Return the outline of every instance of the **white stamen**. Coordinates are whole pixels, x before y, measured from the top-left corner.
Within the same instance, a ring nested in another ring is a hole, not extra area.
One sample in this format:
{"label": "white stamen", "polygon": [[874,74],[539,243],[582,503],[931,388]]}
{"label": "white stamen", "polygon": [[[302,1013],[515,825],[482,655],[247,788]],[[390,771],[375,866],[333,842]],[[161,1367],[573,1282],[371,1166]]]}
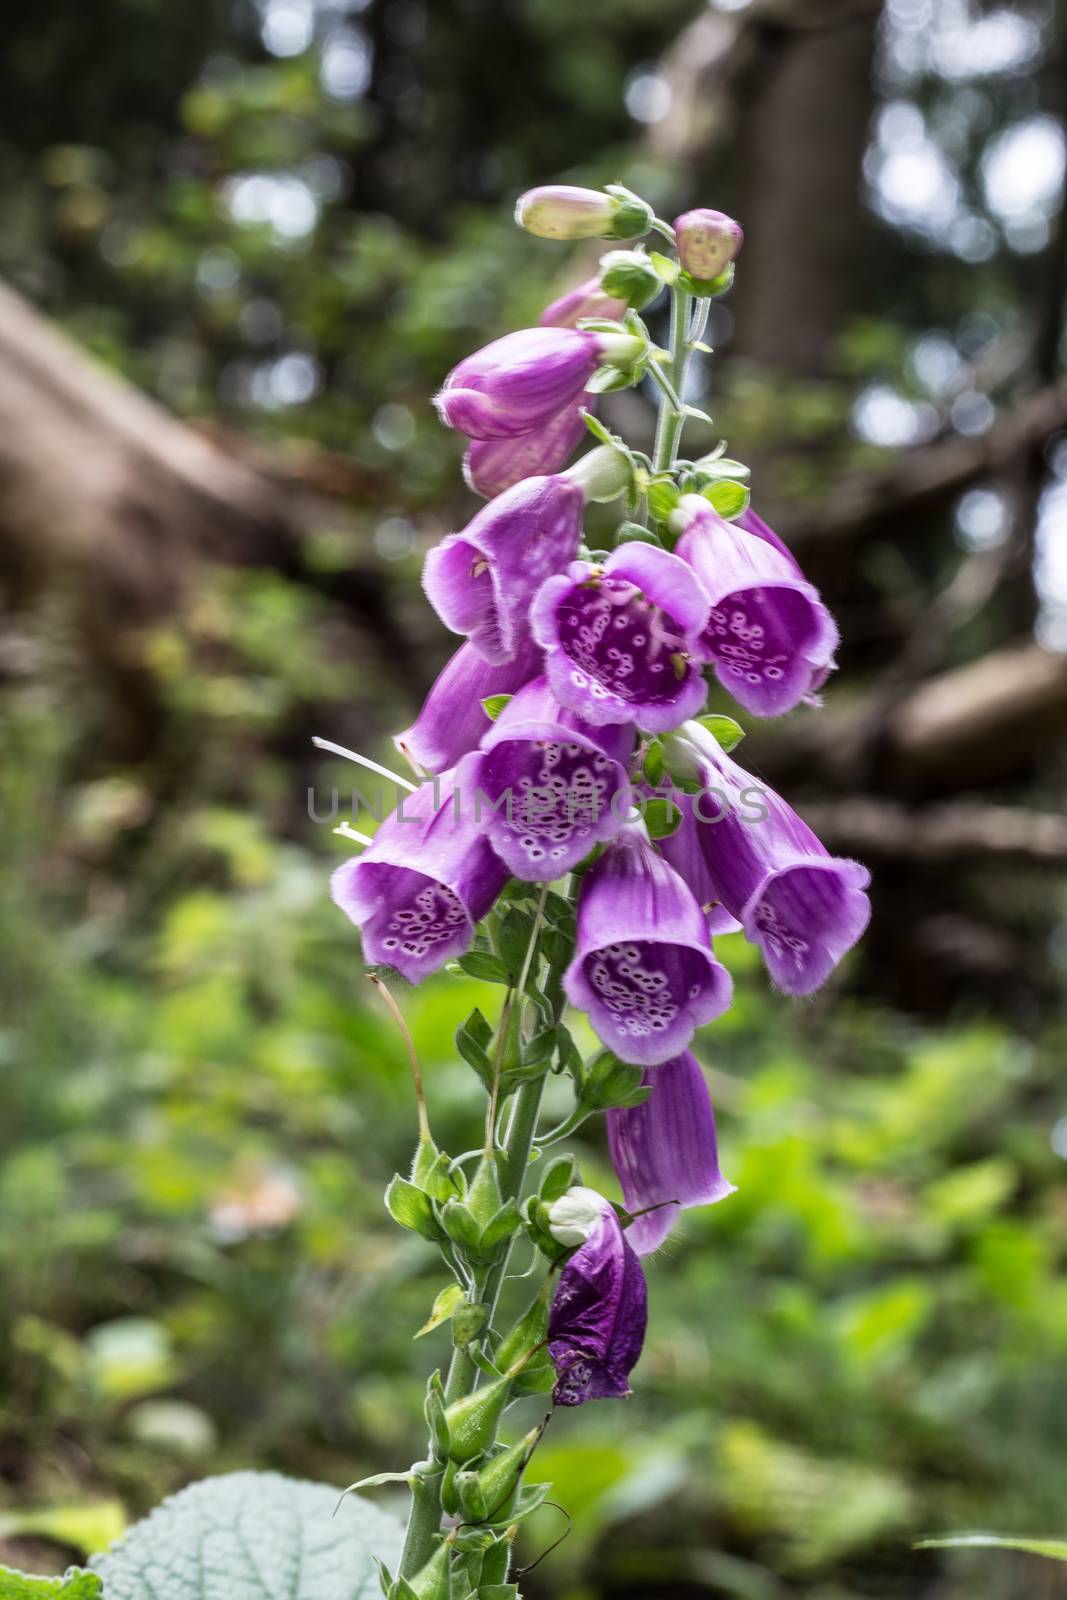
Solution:
{"label": "white stamen", "polygon": [[417,786],[389,769],[369,758],[331,741],[313,735],[312,743],[318,748],[335,754],[352,761],[392,781],[409,792],[416,793]]}
{"label": "white stamen", "polygon": [[359,832],[346,823],[342,823],[332,830],[335,834],[368,847],[372,842],[371,837]]}

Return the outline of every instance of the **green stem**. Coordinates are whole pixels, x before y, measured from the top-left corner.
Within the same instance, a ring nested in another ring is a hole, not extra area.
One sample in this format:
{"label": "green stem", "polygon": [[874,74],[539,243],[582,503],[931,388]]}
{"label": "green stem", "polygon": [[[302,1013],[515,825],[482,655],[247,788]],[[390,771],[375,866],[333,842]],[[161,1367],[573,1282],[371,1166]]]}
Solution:
{"label": "green stem", "polygon": [[[674,285],[671,290],[670,347],[669,380],[676,397],[683,397],[685,372],[689,354],[687,325],[690,294],[684,289]],[[668,471],[674,463],[685,418],[684,410],[680,409],[666,393],[661,393],[653,465],[655,472]]]}

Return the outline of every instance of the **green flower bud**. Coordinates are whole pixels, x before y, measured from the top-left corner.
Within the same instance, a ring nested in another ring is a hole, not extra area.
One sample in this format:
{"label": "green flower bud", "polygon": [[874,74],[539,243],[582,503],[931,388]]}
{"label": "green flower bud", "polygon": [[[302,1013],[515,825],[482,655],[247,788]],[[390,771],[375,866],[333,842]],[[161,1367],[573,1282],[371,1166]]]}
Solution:
{"label": "green flower bud", "polygon": [[462,1464],[484,1453],[490,1446],[511,1391],[512,1377],[507,1372],[499,1378],[490,1381],[470,1395],[462,1397],[447,1407],[444,1414],[449,1440],[448,1452],[452,1460]]}
{"label": "green flower bud", "polygon": [[652,302],[664,287],[663,282],[649,257],[640,249],[610,251],[600,259],[600,283],[605,292],[622,301],[635,310],[640,311]]}
{"label": "green flower bud", "polygon": [[450,1566],[452,1550],[448,1540],[440,1543],[425,1565],[407,1581],[410,1592],[418,1600],[450,1600]]}
{"label": "green flower bud", "polygon": [[547,1336],[548,1316],[548,1300],[551,1286],[547,1281],[545,1287],[523,1315],[503,1338],[495,1354],[495,1364],[505,1372],[544,1343]]}
{"label": "green flower bud", "polygon": [[543,1426],[539,1424],[476,1471],[465,1471],[457,1474],[455,1484],[462,1515],[469,1521],[494,1521],[507,1515],[507,1508],[518,1487],[526,1467],[543,1431]]}

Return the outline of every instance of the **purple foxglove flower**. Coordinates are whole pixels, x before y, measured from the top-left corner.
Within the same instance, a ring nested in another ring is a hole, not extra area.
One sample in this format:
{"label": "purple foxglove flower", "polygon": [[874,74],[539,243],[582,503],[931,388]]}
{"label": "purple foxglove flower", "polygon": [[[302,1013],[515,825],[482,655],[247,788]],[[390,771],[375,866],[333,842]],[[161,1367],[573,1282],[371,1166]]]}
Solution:
{"label": "purple foxglove flower", "polygon": [[663,731],[696,714],[705,700],[706,690],[699,663],[704,657],[699,640],[708,620],[708,599],[688,563],[657,547],[633,542],[614,550],[601,569],[577,560],[564,574],[546,580],[534,601],[531,620],[535,637],[545,650],[548,680],[560,702],[594,724],[634,721],[649,731]]}
{"label": "purple foxglove flower", "polygon": [[537,327],[508,334],[466,358],[449,375],[435,402],[442,422],[480,440],[518,437],[550,422],[559,412],[576,401],[598,366],[612,354],[636,356],[640,341],[625,335],[598,334],[575,329]]}
{"label": "purple foxglove flower", "polygon": [[489,802],[481,812],[489,840],[512,874],[525,881],[551,881],[576,866],[595,845],[616,835],[629,813],[632,795],[625,765],[634,745],[633,729],[625,725],[595,729],[561,706],[542,677],[525,686],[508,704],[482,741],[482,752],[472,757],[464,772],[464,792]]}
{"label": "purple foxglove flower", "polygon": [[779,795],[765,787],[732,760],[703,726],[691,723],[666,742],[665,758],[674,771],[680,754],[690,762],[690,775],[698,777],[706,788],[690,798],[698,842],[709,877],[727,910],[739,919],[749,941],[760,946],[770,977],[785,994],[806,995],[818,988],[861,936],[870,918],[869,871],[858,862],[831,856],[813,832]]}
{"label": "purple foxglove flower", "polygon": [[431,688],[415,723],[394,738],[394,743],[418,774],[441,773],[474,749],[493,724],[481,705],[484,699],[501,694],[514,694],[541,669],[541,653],[527,636],[511,661],[497,665],[488,662],[472,644],[466,641],[448,661]]}
{"label": "purple foxglove flower", "polygon": [[493,497],[528,477],[553,473],[563,466],[577,445],[588,437],[581,410],[595,410],[594,396],[588,395],[565,407],[546,422],[530,432],[511,438],[472,441],[465,455],[463,471],[468,487],[485,498]]}
{"label": "purple foxglove flower", "polygon": [[451,773],[403,797],[396,810],[382,825],[362,856],[343,863],[332,875],[331,894],[338,905],[361,930],[365,961],[394,966],[413,985],[468,949],[476,923],[488,912],[507,880],[507,871],[492,850],[482,828],[474,822]]}
{"label": "purple foxglove flower", "polygon": [[758,716],[776,716],[792,710],[802,699],[809,699],[831,669],[840,634],[816,590],[800,574],[794,563],[763,537],[722,519],[702,496],[683,496],[677,514],[687,520],[676,553],[693,566],[710,600],[710,616],[702,638],[717,677],[739,703]]}
{"label": "purple foxglove flower", "polygon": [[591,1190],[572,1190],[550,1209],[550,1216],[560,1207],[569,1208],[564,1230],[569,1241],[582,1241],[563,1267],[549,1315],[547,1346],[558,1376],[552,1399],[557,1405],[575,1406],[594,1399],[628,1396],[631,1392],[628,1378],[642,1351],[647,1324],[647,1291],[641,1264],[609,1203]]}
{"label": "purple foxglove flower", "polygon": [[525,230],[540,237],[559,240],[572,240],[610,236],[613,230],[613,219],[619,203],[605,192],[571,185],[556,184],[539,186],[522,194],[516,203],[514,220]]}
{"label": "purple foxglove flower", "polygon": [[735,259],[741,248],[744,236],[740,225],[724,213],[706,208],[690,210],[674,221],[680,265],[698,282],[709,282],[721,276]]}
{"label": "purple foxglove flower", "polygon": [[578,906],[576,955],[564,975],[564,988],[571,1003],[587,1012],[598,1038],[622,1060],[646,1066],[661,1063],[687,1047],[697,1026],[712,1020],[728,1008],[733,990],[729,974],[714,958],[704,916],[690,889],[652,846],[642,823],[628,822],[583,879]]}
{"label": "purple foxglove flower", "polygon": [[[701,844],[699,823],[694,815],[691,796],[676,792],[672,798],[680,814],[680,820],[674,832],[657,841],[659,850],[667,861],[688,885],[701,907],[710,935],[721,935],[741,931],[741,924],[727,909],[709,870]],[[709,804],[706,810],[708,816],[713,814]]]}
{"label": "purple foxglove flower", "polygon": [[712,1204],[736,1191],[719,1171],[715,1117],[704,1071],[691,1053],[685,1052],[657,1067],[646,1069],[643,1081],[653,1090],[648,1100],[636,1107],[610,1109],[606,1114],[608,1142],[613,1166],[622,1186],[625,1208],[632,1213],[643,1211],[625,1231],[639,1257],[658,1249],[671,1230],[681,1209]]}
{"label": "purple foxglove flower", "polygon": [[492,500],[461,532],[449,535],[427,555],[423,576],[424,589],[438,616],[452,631],[469,634],[471,643],[488,661],[499,664],[512,660],[527,631],[531,598],[543,581],[573,558],[579,542],[585,497],[580,483],[559,475],[526,479]]}
{"label": "purple foxglove flower", "polygon": [[546,307],[539,320],[542,326],[575,327],[579,321],[588,318],[607,320],[619,320],[628,308],[626,302],[608,294],[600,284],[599,275],[584,281]]}

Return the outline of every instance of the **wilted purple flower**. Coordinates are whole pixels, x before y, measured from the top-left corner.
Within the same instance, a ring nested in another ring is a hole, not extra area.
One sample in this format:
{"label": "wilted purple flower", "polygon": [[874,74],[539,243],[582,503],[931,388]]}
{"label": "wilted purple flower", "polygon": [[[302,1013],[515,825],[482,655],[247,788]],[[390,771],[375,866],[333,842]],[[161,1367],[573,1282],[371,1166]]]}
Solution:
{"label": "wilted purple flower", "polygon": [[648,731],[664,731],[698,712],[707,694],[699,663],[703,656],[699,640],[708,620],[708,600],[690,566],[678,557],[651,545],[631,543],[614,550],[601,568],[578,560],[563,574],[546,580],[534,601],[531,620],[535,637],[546,651],[546,670],[552,687],[560,701],[594,724],[635,721]]}
{"label": "wilted purple flower", "polygon": [[578,444],[588,437],[581,411],[594,409],[594,396],[582,396],[531,432],[504,439],[472,440],[464,458],[464,477],[470,489],[486,498],[498,495],[527,477],[553,473],[563,466]]}
{"label": "wilted purple flower", "polygon": [[609,295],[603,288],[598,275],[584,281],[546,307],[539,320],[542,326],[575,327],[582,319],[619,320],[627,309],[627,302]]}
{"label": "wilted purple flower", "polygon": [[566,328],[537,327],[508,334],[466,358],[449,375],[435,402],[442,421],[476,439],[514,438],[546,424],[580,395],[596,368],[606,361],[627,362],[636,359],[642,348],[640,339],[629,335],[591,332]]}
{"label": "wilted purple flower", "polygon": [[594,846],[616,834],[629,813],[632,792],[624,763],[633,749],[633,728],[622,725],[594,729],[558,703],[543,677],[527,685],[509,702],[482,741],[482,751],[469,759],[463,774],[464,793],[488,801],[482,813],[489,840],[515,877],[529,881],[550,881],[575,867]]}
{"label": "wilted purple flower", "polygon": [[772,980],[786,993],[803,996],[817,989],[865,930],[870,915],[868,870],[858,862],[831,856],[813,832],[779,795],[759,784],[723,751],[711,734],[698,723],[691,723],[666,741],[665,755],[669,768],[679,774],[682,761],[706,789],[691,798],[697,838],[709,879],[727,910],[739,920],[749,941],[759,945]]}
{"label": "wilted purple flower", "polygon": [[542,581],[572,560],[579,541],[585,498],[581,485],[569,477],[560,475],[525,479],[488,503],[461,532],[450,534],[426,556],[422,585],[439,617],[452,631],[469,634],[472,645],[490,662],[501,663],[512,659],[526,634],[530,600]]}
{"label": "wilted purple flower", "polygon": [[589,1013],[590,1023],[603,1043],[624,1061],[645,1065],[660,1064],[688,1046],[696,1027],[721,1014],[731,1003],[731,977],[714,957],[704,917],[688,886],[650,844],[643,823],[628,822],[583,879],[578,908],[576,954],[564,977],[564,988],[571,1003]]}
{"label": "wilted purple flower", "polygon": [[550,1224],[558,1214],[563,1224],[556,1236],[579,1245],[564,1266],[548,1318],[548,1350],[558,1375],[552,1399],[559,1405],[574,1406],[593,1399],[628,1396],[631,1392],[628,1378],[642,1351],[647,1324],[647,1291],[641,1265],[610,1204],[593,1190],[573,1188],[550,1208]]}
{"label": "wilted purple flower", "polygon": [[475,924],[488,912],[509,876],[457,790],[454,773],[448,773],[403,798],[394,813],[384,821],[364,855],[342,864],[332,875],[332,898],[361,930],[366,962],[393,965],[413,985],[468,949]]}
{"label": "wilted purple flower", "polygon": [[608,1141],[613,1165],[622,1186],[626,1210],[641,1213],[625,1231],[638,1255],[645,1255],[658,1248],[671,1230],[680,1209],[716,1203],[735,1191],[719,1170],[714,1113],[705,1074],[694,1056],[688,1050],[657,1067],[646,1068],[643,1081],[652,1091],[648,1099],[636,1107],[610,1109],[606,1115]]}
{"label": "wilted purple flower", "polygon": [[711,281],[721,276],[735,259],[743,243],[743,230],[737,222],[722,212],[706,208],[697,208],[678,217],[674,223],[680,264],[691,277],[701,283]]}
{"label": "wilted purple flower", "polygon": [[415,723],[394,738],[394,743],[420,776],[425,773],[442,773],[474,748],[493,724],[481,705],[484,699],[501,694],[514,694],[540,670],[542,655],[531,639],[526,637],[510,661],[500,664],[491,663],[468,641],[449,659],[430,689]]}
{"label": "wilted purple flower", "polygon": [[676,514],[687,522],[676,552],[694,567],[710,600],[710,615],[702,640],[719,680],[742,705],[759,716],[781,715],[812,694],[830,672],[840,635],[817,590],[801,576],[795,564],[766,538],[722,519],[702,496],[690,495],[682,498]]}

